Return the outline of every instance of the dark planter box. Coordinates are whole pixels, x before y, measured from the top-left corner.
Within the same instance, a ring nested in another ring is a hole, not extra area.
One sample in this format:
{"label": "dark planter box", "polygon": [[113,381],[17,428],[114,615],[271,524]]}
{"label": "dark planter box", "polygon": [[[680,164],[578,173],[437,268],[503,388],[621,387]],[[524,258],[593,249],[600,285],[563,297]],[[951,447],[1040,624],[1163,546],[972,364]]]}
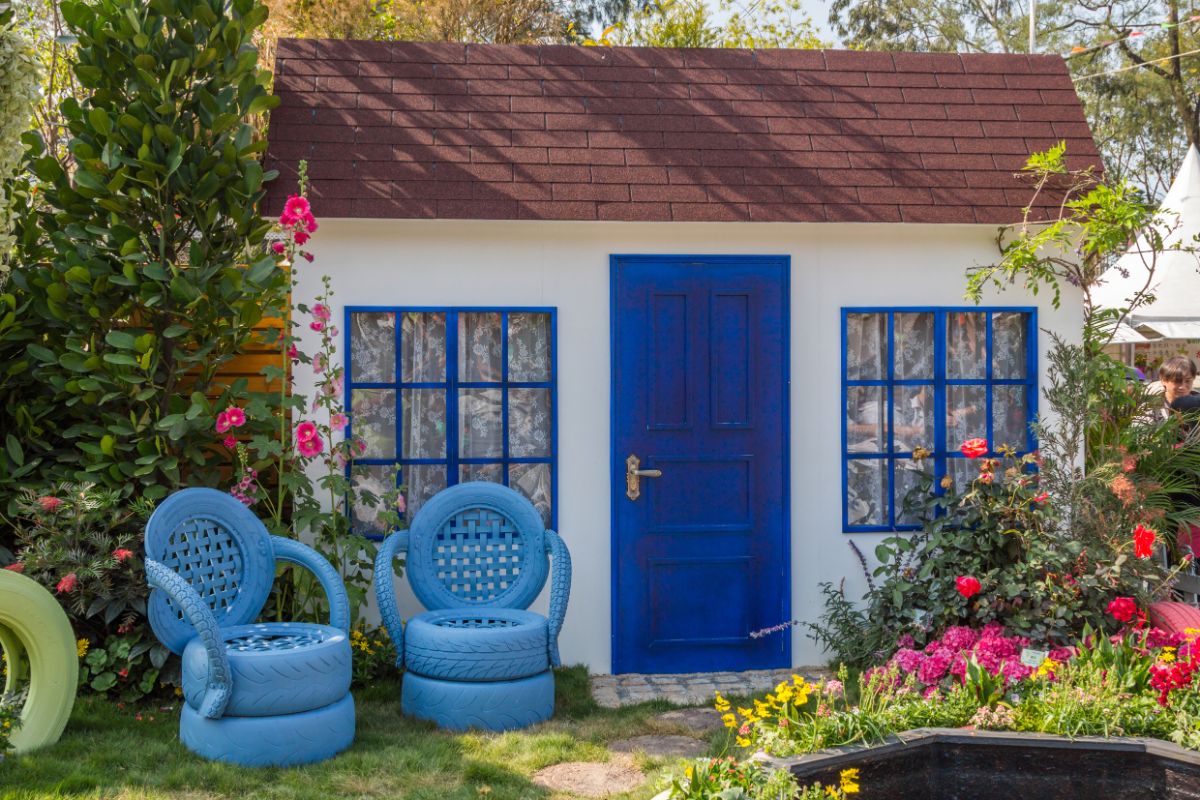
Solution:
{"label": "dark planter box", "polygon": [[1080,737],[1075,739],[1049,735],[943,729],[922,729],[908,732],[890,742],[874,747],[845,747],[789,759],[772,758],[760,754],[758,758],[775,766],[790,769],[803,786],[816,782],[837,785],[841,769],[859,768],[863,800],[1153,800],[1200,800],[1200,755],[1163,741],[1149,739]]}

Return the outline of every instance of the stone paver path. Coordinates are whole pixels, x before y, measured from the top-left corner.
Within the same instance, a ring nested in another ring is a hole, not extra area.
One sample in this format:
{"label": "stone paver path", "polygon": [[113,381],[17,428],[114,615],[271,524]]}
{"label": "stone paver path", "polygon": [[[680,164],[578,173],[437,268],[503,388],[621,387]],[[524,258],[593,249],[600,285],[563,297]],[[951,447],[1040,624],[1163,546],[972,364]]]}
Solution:
{"label": "stone paver path", "polygon": [[716,729],[723,727],[721,713],[710,707],[700,707],[696,708],[689,708],[675,709],[658,714],[653,718],[659,722],[667,725],[681,727],[694,735],[703,736]]}
{"label": "stone paver path", "polygon": [[645,776],[634,766],[630,757],[626,755],[618,755],[608,762],[566,762],[550,766],[536,772],[532,777],[535,784],[554,791],[592,798],[601,798],[633,790],[645,782]]}
{"label": "stone paver path", "polygon": [[792,674],[800,674],[812,681],[828,677],[827,671],[818,668],[804,667],[794,669],[684,674],[649,675],[634,674],[591,676],[591,687],[594,698],[602,707],[615,708],[660,699],[680,705],[711,705],[715,692],[719,691],[726,696],[741,696],[759,694],[774,688],[780,681],[791,680]]}
{"label": "stone paver path", "polygon": [[689,736],[671,735],[643,735],[609,743],[609,749],[615,752],[628,753],[640,752],[651,757],[680,758],[694,758],[705,754],[708,750],[708,743]]}

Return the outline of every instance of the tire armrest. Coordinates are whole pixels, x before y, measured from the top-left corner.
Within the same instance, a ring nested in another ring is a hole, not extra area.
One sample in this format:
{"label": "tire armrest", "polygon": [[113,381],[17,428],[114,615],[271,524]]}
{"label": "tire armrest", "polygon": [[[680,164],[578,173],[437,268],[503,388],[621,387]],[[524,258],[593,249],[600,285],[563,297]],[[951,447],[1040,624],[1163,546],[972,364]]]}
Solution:
{"label": "tire armrest", "polygon": [[151,588],[163,591],[194,627],[206,650],[208,665],[206,688],[199,710],[200,715],[210,719],[217,719],[223,716],[232,692],[232,680],[231,671],[218,623],[210,608],[184,578],[157,561],[146,559],[145,566],[148,582]]}
{"label": "tire armrest", "polygon": [[404,664],[404,627],[400,613],[393,583],[394,575],[393,563],[399,554],[407,551],[409,544],[409,534],[405,531],[399,531],[390,535],[379,548],[375,559],[373,580],[377,601],[382,619],[396,649],[396,666],[401,669]]}
{"label": "tire armrest", "polygon": [[325,558],[313,548],[299,541],[279,536],[272,536],[271,541],[276,560],[294,564],[308,569],[319,581],[328,598],[330,605],[330,625],[348,633],[350,624],[349,600],[342,579]]}
{"label": "tire armrest", "polygon": [[561,666],[558,644],[558,637],[563,625],[568,604],[572,577],[572,567],[570,554],[564,542],[555,531],[547,529],[545,533],[545,546],[552,559],[552,576],[549,612],[549,656],[552,667]]}

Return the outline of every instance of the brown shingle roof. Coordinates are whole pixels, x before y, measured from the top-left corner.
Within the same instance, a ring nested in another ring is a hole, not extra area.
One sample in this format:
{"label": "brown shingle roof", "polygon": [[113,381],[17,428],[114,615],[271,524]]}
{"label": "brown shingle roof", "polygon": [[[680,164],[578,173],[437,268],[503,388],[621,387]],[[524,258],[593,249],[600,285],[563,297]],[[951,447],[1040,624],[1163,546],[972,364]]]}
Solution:
{"label": "brown shingle roof", "polygon": [[329,217],[603,220],[702,220],[1002,223],[1018,221],[1031,192],[1012,176],[1029,153],[1066,139],[1070,166],[1100,165],[1100,159],[1063,59],[1047,55],[893,53],[844,51],[617,48],[282,40],[278,48],[276,90],[283,102],[270,116],[268,163],[284,176],[270,186],[268,212],[279,211],[300,158],[308,160],[315,211]]}

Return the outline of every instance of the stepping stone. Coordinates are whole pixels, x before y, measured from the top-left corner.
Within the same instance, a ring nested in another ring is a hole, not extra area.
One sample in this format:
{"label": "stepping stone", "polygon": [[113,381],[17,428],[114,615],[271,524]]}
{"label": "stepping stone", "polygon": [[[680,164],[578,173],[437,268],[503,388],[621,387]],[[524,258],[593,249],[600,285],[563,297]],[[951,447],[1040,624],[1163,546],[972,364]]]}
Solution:
{"label": "stepping stone", "polygon": [[601,798],[630,791],[640,786],[645,780],[644,775],[633,765],[628,757],[618,757],[607,763],[587,762],[567,762],[544,768],[533,775],[533,783],[551,790],[591,798]]}
{"label": "stepping stone", "polygon": [[683,758],[691,758],[703,755],[708,752],[708,744],[692,737],[676,735],[643,735],[614,742],[609,745],[610,750],[623,753],[641,752],[652,757]]}
{"label": "stepping stone", "polygon": [[705,734],[723,726],[720,712],[711,708],[695,708],[677,709],[661,713],[655,716],[655,720],[668,724],[681,726],[696,734]]}

